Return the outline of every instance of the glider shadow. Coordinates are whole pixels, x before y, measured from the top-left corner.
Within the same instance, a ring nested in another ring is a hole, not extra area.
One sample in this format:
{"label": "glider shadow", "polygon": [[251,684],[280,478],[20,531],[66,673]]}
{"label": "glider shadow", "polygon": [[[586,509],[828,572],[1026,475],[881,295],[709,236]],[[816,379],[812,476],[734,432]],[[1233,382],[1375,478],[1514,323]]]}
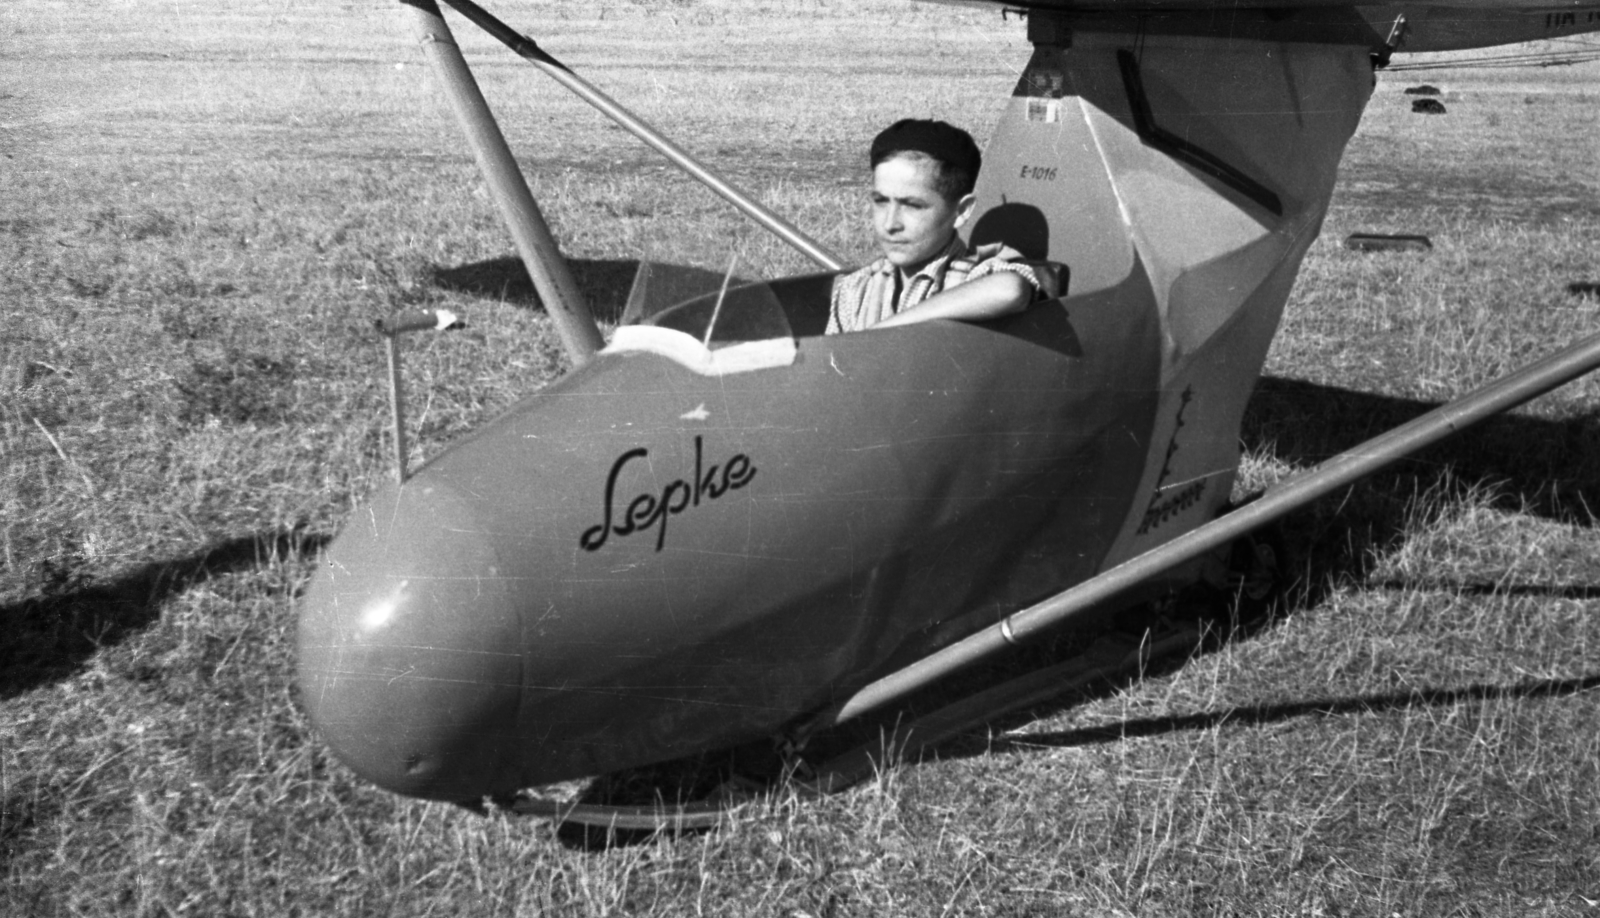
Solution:
{"label": "glider shadow", "polygon": [[184,557],[152,562],[106,580],[55,583],[39,594],[0,608],[0,701],[73,675],[100,649],[120,643],[156,622],[164,601],[216,576],[256,567],[271,559],[312,555],[330,540],[329,536],[296,529],[231,538]]}
{"label": "glider shadow", "polygon": [[[1403,541],[1417,501],[1427,495],[1448,498],[1481,488],[1493,507],[1573,525],[1593,526],[1600,503],[1600,411],[1561,421],[1514,414],[1493,417],[1291,515],[1281,526],[1291,556],[1310,583],[1365,579],[1375,558]],[[1441,403],[1379,395],[1285,378],[1262,376],[1245,413],[1241,439],[1247,452],[1267,451],[1296,468],[1309,468],[1434,409]]]}
{"label": "glider shadow", "polygon": [[[439,288],[541,309],[543,305],[522,262],[517,257],[507,256],[451,267],[434,267],[431,282]],[[638,259],[568,259],[577,286],[584,294],[597,321],[615,324],[621,317],[640,263]],[[718,290],[723,280],[722,272],[681,265],[671,265],[674,286],[692,289],[691,295]]]}

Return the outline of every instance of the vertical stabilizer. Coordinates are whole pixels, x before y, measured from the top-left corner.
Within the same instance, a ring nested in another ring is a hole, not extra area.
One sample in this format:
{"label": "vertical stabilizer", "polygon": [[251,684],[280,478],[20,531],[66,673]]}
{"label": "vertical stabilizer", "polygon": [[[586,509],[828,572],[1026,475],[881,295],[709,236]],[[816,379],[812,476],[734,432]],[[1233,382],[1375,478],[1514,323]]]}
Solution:
{"label": "vertical stabilizer", "polygon": [[1068,17],[1035,12],[1029,24],[1035,50],[991,143],[979,187],[974,242],[1005,241],[1029,257],[1063,263],[1070,274],[1067,308],[1105,308],[1105,302],[1158,310],[1163,336],[1162,403],[1143,484],[1147,498],[1129,518],[1107,563],[1117,563],[1207,519],[1228,499],[1237,463],[1239,424],[1304,253],[1319,231],[1334,186],[1338,162],[1373,88],[1369,46],[1277,40],[1258,27],[1246,39],[1217,33],[1215,22],[1197,17],[1191,30],[1168,16],[1160,34],[1146,34],[1137,19],[1079,30]]}

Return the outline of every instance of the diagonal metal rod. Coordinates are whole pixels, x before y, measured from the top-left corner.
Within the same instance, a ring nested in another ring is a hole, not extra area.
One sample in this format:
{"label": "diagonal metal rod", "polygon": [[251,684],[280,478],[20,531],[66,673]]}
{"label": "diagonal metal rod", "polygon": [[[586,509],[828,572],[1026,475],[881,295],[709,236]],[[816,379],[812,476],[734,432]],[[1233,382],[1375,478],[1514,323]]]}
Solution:
{"label": "diagonal metal rod", "polygon": [[481,171],[541,301],[552,320],[567,356],[576,367],[585,364],[604,344],[603,338],[573,277],[459,49],[434,0],[400,0],[411,9],[417,37],[471,145]]}
{"label": "diagonal metal rod", "polygon": [[1209,553],[1332,492],[1485,419],[1523,403],[1600,367],[1600,335],[1594,335],[1339,455],[1311,471],[1282,482],[1255,501],[1024,610],[869,685],[811,722],[817,727],[834,726],[893,703],[951,673],[1004,652],[1008,647],[1092,613],[1157,575]]}
{"label": "diagonal metal rod", "polygon": [[471,0],[443,0],[451,7],[643,141],[660,152],[686,172],[822,267],[833,272],[843,270],[846,262],[802,231],[734,186],[673,142],[537,46],[535,42],[513,29]]}

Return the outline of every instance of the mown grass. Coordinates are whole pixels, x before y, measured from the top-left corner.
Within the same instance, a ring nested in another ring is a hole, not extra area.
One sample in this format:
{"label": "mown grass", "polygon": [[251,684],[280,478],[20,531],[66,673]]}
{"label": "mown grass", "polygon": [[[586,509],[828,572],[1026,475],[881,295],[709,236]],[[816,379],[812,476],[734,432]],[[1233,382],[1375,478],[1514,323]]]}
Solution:
{"label": "mown grass", "polygon": [[[301,715],[292,690],[294,602],[319,546],[386,471],[381,354],[369,320],[403,303],[454,308],[469,330],[407,344],[417,456],[426,455],[563,368],[548,322],[503,260],[511,249],[392,4],[157,4],[117,7],[23,0],[0,11],[0,422],[0,914],[998,914],[1585,914],[1600,893],[1595,667],[1600,383],[1583,381],[1297,516],[1285,528],[1305,587],[1272,627],[1123,692],[1001,726],[828,800],[777,797],[739,812],[717,831],[591,852],[545,824],[402,800],[364,785],[328,757]],[[1431,73],[1450,114],[1414,117],[1400,79],[1384,78],[1349,153],[1323,238],[1313,246],[1246,425],[1247,481],[1261,487],[1594,328],[1600,303],[1567,295],[1568,282],[1599,279],[1598,70],[1564,70]],[[662,5],[506,2],[501,13],[831,246],[859,257],[869,250],[859,225],[860,148],[879,124],[907,114],[946,117],[984,133],[1027,55],[1019,25],[982,12],[898,2],[759,5],[703,0]],[[614,314],[640,256],[721,269],[731,246],[770,274],[807,267],[535,74],[461,28],[470,56],[594,307]],[[1349,231],[1429,233],[1431,254],[1356,255],[1338,245]]]}

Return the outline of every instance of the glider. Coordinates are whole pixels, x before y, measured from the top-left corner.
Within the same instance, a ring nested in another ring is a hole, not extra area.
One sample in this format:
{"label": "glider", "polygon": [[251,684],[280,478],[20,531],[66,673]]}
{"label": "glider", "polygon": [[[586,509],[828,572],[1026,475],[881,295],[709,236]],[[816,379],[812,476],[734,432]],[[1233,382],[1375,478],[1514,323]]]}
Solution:
{"label": "glider", "polygon": [[[608,343],[588,316],[433,0],[405,0],[576,368],[370,498],[330,547],[299,613],[299,685],[311,719],[341,761],[395,793],[478,805],[487,797],[564,818],[681,825],[718,808],[672,805],[631,812],[542,805],[525,790],[778,737],[793,743],[895,705],[925,687],[1045,634],[1098,635],[1140,601],[1222,578],[1240,539],[1288,512],[1472,423],[1600,366],[1600,338],[1588,339],[1230,510],[1242,417],[1303,257],[1322,227],[1342,154],[1382,69],[1394,53],[1475,48],[1600,30],[1600,5],[1453,0],[1423,5],[1271,0],[1255,10],[1195,0],[1022,3],[1033,50],[987,148],[971,242],[1005,241],[1053,278],[1046,302],[991,324],[941,322],[824,337],[829,290],[840,259],[741,193],[471,0],[446,2],[636,132],[816,261],[820,273],[721,290],[656,311],[637,305]],[[1126,649],[972,698],[901,728],[897,742],[925,742],[1128,659]],[[854,753],[816,771],[821,786],[843,784],[864,759]],[[1257,547],[1235,575],[1274,560]]]}

